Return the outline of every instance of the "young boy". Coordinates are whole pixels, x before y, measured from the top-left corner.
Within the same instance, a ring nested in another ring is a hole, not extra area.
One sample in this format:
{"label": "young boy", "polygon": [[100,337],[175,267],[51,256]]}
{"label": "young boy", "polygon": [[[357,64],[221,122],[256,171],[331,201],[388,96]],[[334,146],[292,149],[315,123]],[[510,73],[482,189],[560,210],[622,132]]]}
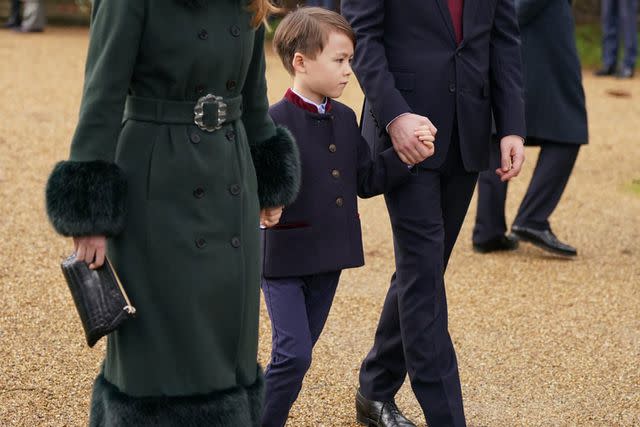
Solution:
{"label": "young boy", "polygon": [[[293,76],[293,84],[282,100],[270,108],[270,114],[276,124],[286,127],[291,131],[299,146],[302,168],[302,186],[297,200],[283,211],[279,225],[262,230],[264,247],[262,289],[272,325],[272,356],[265,373],[266,393],[262,427],[284,426],[290,409],[300,390],[304,376],[310,366],[312,349],[318,339],[328,316],[342,269],[364,265],[360,223],[357,208],[357,196],[370,197],[389,191],[411,176],[411,167],[400,160],[392,147],[372,159],[368,145],[361,136],[354,112],[346,106],[333,100],[341,95],[352,73],[350,62],[354,52],[355,35],[346,20],[338,14],[321,8],[300,8],[288,15],[279,25],[274,38],[274,47],[288,72]],[[416,137],[423,141],[421,159],[432,155],[434,137],[426,127],[415,130]]]}

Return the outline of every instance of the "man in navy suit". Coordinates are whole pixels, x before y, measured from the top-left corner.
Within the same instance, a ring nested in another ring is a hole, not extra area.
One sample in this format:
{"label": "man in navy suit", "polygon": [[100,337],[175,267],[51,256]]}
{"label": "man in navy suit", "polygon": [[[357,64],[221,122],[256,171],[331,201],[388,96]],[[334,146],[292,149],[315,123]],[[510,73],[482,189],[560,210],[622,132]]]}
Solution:
{"label": "man in navy suit", "polygon": [[504,182],[518,175],[524,159],[525,122],[518,25],[512,0],[342,0],[342,11],[355,30],[358,42],[353,65],[366,97],[362,120],[362,131],[376,153],[392,145],[403,161],[415,163],[421,148],[413,129],[427,123],[436,134],[435,154],[419,164],[417,172],[404,185],[384,194],[393,230],[396,267],[377,328],[373,347],[363,362],[360,373],[360,388],[356,397],[357,420],[369,426],[412,426],[395,405],[394,398],[408,373],[413,390],[430,426],[465,426],[461,389],[455,352],[448,330],[444,272],[467,210],[480,171],[488,168],[493,114],[500,146],[501,164],[496,172]]}

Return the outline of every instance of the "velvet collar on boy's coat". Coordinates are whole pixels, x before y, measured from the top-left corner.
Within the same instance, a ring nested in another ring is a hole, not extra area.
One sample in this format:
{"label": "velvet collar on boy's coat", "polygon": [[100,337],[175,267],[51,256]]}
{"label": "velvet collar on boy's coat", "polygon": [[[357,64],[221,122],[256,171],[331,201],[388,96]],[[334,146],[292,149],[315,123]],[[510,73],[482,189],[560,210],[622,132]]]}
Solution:
{"label": "velvet collar on boy's coat", "polygon": [[[314,113],[318,113],[318,109],[317,106],[308,102],[303,99],[291,89],[288,89],[283,98],[290,102],[294,105],[307,111]],[[326,100],[325,110],[325,114],[330,113],[332,108],[331,98],[327,97]]]}

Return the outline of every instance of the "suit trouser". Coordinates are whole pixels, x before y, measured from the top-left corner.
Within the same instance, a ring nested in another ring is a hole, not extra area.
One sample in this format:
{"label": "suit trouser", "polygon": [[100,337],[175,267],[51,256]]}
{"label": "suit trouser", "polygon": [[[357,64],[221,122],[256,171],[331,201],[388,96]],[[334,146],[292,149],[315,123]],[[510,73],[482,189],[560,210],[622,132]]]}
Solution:
{"label": "suit trouser", "polygon": [[[545,230],[551,228],[548,219],[557,206],[572,172],[581,145],[566,143],[555,143],[547,141],[539,141],[541,145],[541,151],[530,183],[513,224],[538,230]],[[480,174],[478,184],[478,206],[475,226],[473,233],[473,243],[482,243],[505,234],[507,229],[505,218],[505,206],[508,184],[501,181],[494,171],[500,166],[500,156],[499,145],[496,141],[492,146],[490,169]]]}
{"label": "suit trouser", "polygon": [[23,0],[24,4],[24,8],[21,29],[27,31],[38,31],[43,30],[46,24],[46,14],[43,0]]}
{"label": "suit trouser", "polygon": [[312,350],[322,332],[332,304],[341,272],[334,272],[301,277],[270,279],[262,278],[262,289],[272,328],[272,350],[271,361],[265,371],[265,385],[266,391],[262,421],[262,427],[281,427],[285,425],[289,412],[301,389],[304,376],[311,365]]}
{"label": "suit trouser", "polygon": [[603,48],[603,64],[606,68],[617,64],[619,42],[622,38],[624,49],[623,66],[634,69],[637,57],[638,43],[637,24],[638,0],[602,0],[602,8]]}
{"label": "suit trouser", "polygon": [[440,170],[418,170],[407,183],[385,195],[393,231],[396,268],[383,307],[376,333],[373,347],[363,362],[360,373],[361,392],[367,399],[390,402],[401,387],[408,372],[412,388],[430,426],[465,426],[461,388],[455,351],[448,330],[448,318],[444,274],[451,253],[464,219],[476,184],[477,174],[464,172],[456,136],[454,138],[444,165]]}

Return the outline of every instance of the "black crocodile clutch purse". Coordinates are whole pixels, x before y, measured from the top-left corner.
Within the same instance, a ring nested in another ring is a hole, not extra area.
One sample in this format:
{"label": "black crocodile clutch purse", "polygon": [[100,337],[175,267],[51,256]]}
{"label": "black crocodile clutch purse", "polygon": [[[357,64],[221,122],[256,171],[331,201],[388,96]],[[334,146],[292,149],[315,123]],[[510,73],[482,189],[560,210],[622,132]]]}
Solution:
{"label": "black crocodile clutch purse", "polygon": [[108,259],[105,259],[103,266],[95,270],[91,270],[85,262],[76,260],[75,253],[61,263],[62,270],[72,295],[84,329],[87,342],[89,347],[93,347],[97,341],[117,328],[127,319],[135,315],[136,310],[132,305]]}

